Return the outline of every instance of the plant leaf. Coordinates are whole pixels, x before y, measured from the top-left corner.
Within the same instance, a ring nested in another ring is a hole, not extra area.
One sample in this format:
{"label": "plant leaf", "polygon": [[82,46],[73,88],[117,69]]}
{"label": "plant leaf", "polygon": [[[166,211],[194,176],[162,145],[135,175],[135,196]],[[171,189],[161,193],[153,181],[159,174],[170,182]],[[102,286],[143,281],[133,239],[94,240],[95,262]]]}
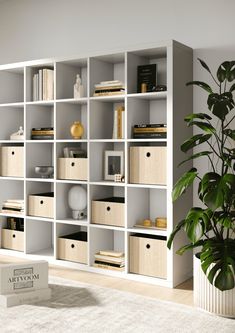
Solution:
{"label": "plant leaf", "polygon": [[187,122],[189,122],[195,119],[210,120],[212,119],[208,114],[204,113],[192,113],[194,114],[190,114],[183,119]]}
{"label": "plant leaf", "polygon": [[226,92],[222,94],[220,94],[214,93],[209,95],[208,98],[207,102],[209,110],[211,110],[213,114],[219,118],[219,119],[224,120],[226,115],[233,109],[235,105],[234,102],[233,97],[231,92]]}
{"label": "plant leaf", "polygon": [[211,75],[211,72],[208,66],[202,59],[198,58],[198,59],[204,69],[205,68]]}
{"label": "plant leaf", "polygon": [[180,166],[186,162],[190,160],[192,160],[203,156],[207,156],[213,153],[210,151],[204,151],[202,152],[201,152],[194,154],[188,158],[182,161],[178,166]]}
{"label": "plant leaf", "polygon": [[223,132],[223,133],[234,140],[235,140],[235,130],[227,129],[226,128]]}
{"label": "plant leaf", "polygon": [[167,247],[170,249],[171,249],[172,243],[175,236],[183,226],[185,222],[185,220],[180,221],[177,225],[176,225],[174,229],[170,235],[170,236],[167,243]]}
{"label": "plant leaf", "polygon": [[198,127],[207,133],[208,133],[212,134],[216,132],[216,130],[211,124],[204,122],[196,121],[192,121],[188,123],[188,126],[192,126],[194,125]]}
{"label": "plant leaf", "polygon": [[194,244],[200,240],[207,229],[210,220],[207,214],[207,211],[199,207],[195,207],[191,208],[186,217],[185,223],[184,227],[188,237],[193,244]]}
{"label": "plant leaf", "polygon": [[208,141],[211,137],[213,135],[209,134],[204,135],[202,134],[197,134],[192,137],[184,142],[181,146],[181,151],[185,152],[185,153],[189,150],[203,143],[204,142]]}
{"label": "plant leaf", "polygon": [[202,246],[204,244],[204,240],[201,240],[199,241],[194,244],[191,243],[184,246],[183,246],[176,251],[177,254],[182,255],[185,251],[190,250],[197,247]]}
{"label": "plant leaf", "polygon": [[229,92],[233,92],[235,89],[235,83],[230,87]]}
{"label": "plant leaf", "polygon": [[179,180],[178,180],[174,186],[172,193],[172,197],[173,201],[177,200],[186,190],[193,182],[197,175],[197,170],[196,168],[192,168],[192,169],[182,175]]}
{"label": "plant leaf", "polygon": [[192,85],[196,85],[203,89],[209,93],[211,93],[209,94],[213,93],[212,88],[207,84],[201,81],[193,81],[189,82],[186,84],[187,86]]}

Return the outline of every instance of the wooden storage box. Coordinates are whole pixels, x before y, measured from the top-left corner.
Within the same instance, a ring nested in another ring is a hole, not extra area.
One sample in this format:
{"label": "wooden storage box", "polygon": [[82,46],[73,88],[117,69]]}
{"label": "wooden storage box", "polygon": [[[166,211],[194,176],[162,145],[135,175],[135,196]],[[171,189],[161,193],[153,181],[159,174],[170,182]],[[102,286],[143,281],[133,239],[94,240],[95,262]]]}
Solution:
{"label": "wooden storage box", "polygon": [[86,181],[87,179],[87,158],[59,158],[58,161],[58,179],[65,179],[78,180],[82,180]]}
{"label": "wooden storage box", "polygon": [[20,231],[13,230],[7,229],[2,229],[1,232],[1,244],[2,248],[4,248],[19,251],[24,251],[24,232]]}
{"label": "wooden storage box", "polygon": [[167,246],[166,237],[148,235],[140,234],[130,235],[129,261],[130,263],[130,272],[144,275],[167,279]]}
{"label": "wooden storage box", "polygon": [[28,214],[32,216],[36,216],[50,218],[54,218],[54,195],[53,191],[48,193],[36,194],[29,195],[28,204]]}
{"label": "wooden storage box", "polygon": [[87,232],[80,232],[68,235],[58,238],[57,243],[57,258],[60,259],[65,260],[87,264],[87,259],[88,255],[87,253],[88,249],[87,244]]}
{"label": "wooden storage box", "polygon": [[6,147],[1,147],[0,153],[1,155],[1,174],[2,176],[11,177],[24,177],[24,147],[22,146],[10,146]]}
{"label": "wooden storage box", "polygon": [[166,147],[148,146],[144,146],[138,147],[132,146],[134,147],[130,147],[130,183],[151,184],[166,185],[166,168],[167,152]]}
{"label": "wooden storage box", "polygon": [[124,211],[125,205],[124,198],[120,197],[111,197],[113,198],[109,198],[97,200],[93,200],[92,203],[92,223],[99,224],[110,225],[124,227],[125,223],[125,218]]}

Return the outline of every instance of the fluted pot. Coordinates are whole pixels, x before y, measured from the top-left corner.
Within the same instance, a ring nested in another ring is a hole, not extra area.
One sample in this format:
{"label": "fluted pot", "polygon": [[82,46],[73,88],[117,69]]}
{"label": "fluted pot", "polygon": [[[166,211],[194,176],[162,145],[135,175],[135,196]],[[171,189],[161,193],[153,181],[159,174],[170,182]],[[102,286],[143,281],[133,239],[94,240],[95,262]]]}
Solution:
{"label": "fluted pot", "polygon": [[235,288],[223,292],[211,285],[203,271],[201,267],[201,261],[194,255],[194,304],[201,309],[214,314],[227,317],[235,318]]}

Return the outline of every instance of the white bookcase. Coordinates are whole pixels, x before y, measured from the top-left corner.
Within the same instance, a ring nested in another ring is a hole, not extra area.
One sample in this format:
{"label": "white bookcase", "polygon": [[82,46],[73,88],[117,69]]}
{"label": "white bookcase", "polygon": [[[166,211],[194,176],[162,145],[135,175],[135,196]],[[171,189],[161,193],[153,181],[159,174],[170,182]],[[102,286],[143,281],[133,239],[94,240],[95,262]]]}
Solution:
{"label": "white bookcase", "polygon": [[[174,226],[182,217],[192,204],[192,192],[188,191],[183,198],[173,205],[171,197],[172,186],[184,169],[176,167],[183,157],[179,146],[191,133],[184,123],[183,117],[192,112],[192,89],[185,86],[186,82],[192,80],[192,49],[174,41],[170,41],[151,45],[144,45],[126,50],[116,50],[110,54],[79,55],[68,59],[50,59],[5,65],[0,66],[0,146],[24,146],[24,178],[0,177],[0,206],[3,200],[14,198],[25,199],[24,232],[24,252],[20,252],[1,248],[0,253],[31,259],[45,259],[52,263],[78,269],[171,287],[175,286],[188,278],[192,275],[192,257],[189,253],[181,257],[174,253],[185,240],[181,237],[177,238],[171,251],[167,249],[167,279],[162,279],[130,273],[129,266],[129,236],[136,233],[168,237]],[[134,146],[154,145],[167,146],[167,185],[153,185],[133,184],[129,183],[129,147]],[[79,146],[87,150],[88,162],[88,181],[57,180],[57,158],[61,156],[62,148],[69,145]],[[125,227],[91,224],[91,200],[101,197],[120,196],[125,197]],[[88,237],[87,245],[88,264],[81,264],[57,259],[57,237],[78,231],[87,231]],[[32,101],[32,82],[34,73],[40,68],[49,66],[54,69],[54,101]],[[104,180],[104,150],[123,150],[125,155],[125,183],[118,183]],[[157,83],[167,85],[167,92],[137,93],[137,65],[156,63],[158,67]],[[55,219],[28,216],[28,194],[50,192],[54,192],[54,203]],[[111,249],[125,251],[126,264],[124,273],[93,267],[94,255],[100,249]],[[67,191],[75,184],[81,184],[87,189],[88,211],[87,220],[73,220],[67,201]],[[167,123],[167,139],[132,139],[132,125],[140,123],[163,123]],[[93,97],[94,85],[102,80],[120,80],[125,83],[126,91],[120,96]],[[112,140],[113,110],[119,105],[125,106],[125,139]],[[149,217],[154,220],[156,216],[167,216],[167,230],[142,229],[133,227],[138,220]],[[31,128],[36,127],[49,127],[54,127],[55,133],[54,140],[31,140]],[[55,173],[53,179],[41,179],[35,177],[34,166],[54,164]],[[73,87],[77,73],[81,74],[86,96],[76,101],[73,97]],[[70,126],[76,120],[81,121],[85,129],[82,140],[73,140],[70,135]],[[25,138],[23,142],[9,140],[11,134],[17,130],[22,124],[25,132]],[[0,213],[1,227],[5,229],[7,214]]]}

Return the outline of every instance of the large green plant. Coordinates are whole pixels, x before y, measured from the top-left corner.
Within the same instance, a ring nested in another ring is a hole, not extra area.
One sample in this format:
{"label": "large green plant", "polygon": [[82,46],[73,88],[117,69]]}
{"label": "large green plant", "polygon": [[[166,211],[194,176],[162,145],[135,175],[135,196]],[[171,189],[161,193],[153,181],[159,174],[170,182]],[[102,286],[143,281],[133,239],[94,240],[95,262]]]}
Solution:
{"label": "large green plant", "polygon": [[[202,145],[203,149],[199,152],[192,155],[181,163],[182,164],[190,160],[194,160],[198,158],[208,158],[210,166],[208,172],[201,175],[195,167],[183,174],[174,186],[172,195],[173,201],[177,200],[196,179],[198,180],[198,196],[202,203],[202,207],[192,207],[182,221],[177,224],[168,241],[168,248],[171,248],[174,237],[180,231],[185,230],[190,243],[180,248],[177,253],[181,255],[187,250],[195,248],[199,248],[201,267],[211,283],[221,291],[235,288],[235,177],[234,173],[235,169],[235,130],[231,128],[235,117],[234,112],[235,104],[233,98],[233,92],[235,89],[235,61],[226,61],[221,64],[218,69],[216,75],[213,75],[206,63],[200,59],[198,59],[203,68],[210,74],[216,86],[216,92],[207,83],[199,81],[193,81],[186,84],[189,85],[195,85],[203,89],[208,93],[207,104],[209,111],[208,113],[202,113],[190,114],[184,119],[188,126],[194,126],[200,129],[201,133],[192,136],[181,145],[181,150],[186,153],[195,147]],[[216,122],[213,120],[217,120],[217,125],[212,125]],[[204,149],[206,144],[208,149]]]}

